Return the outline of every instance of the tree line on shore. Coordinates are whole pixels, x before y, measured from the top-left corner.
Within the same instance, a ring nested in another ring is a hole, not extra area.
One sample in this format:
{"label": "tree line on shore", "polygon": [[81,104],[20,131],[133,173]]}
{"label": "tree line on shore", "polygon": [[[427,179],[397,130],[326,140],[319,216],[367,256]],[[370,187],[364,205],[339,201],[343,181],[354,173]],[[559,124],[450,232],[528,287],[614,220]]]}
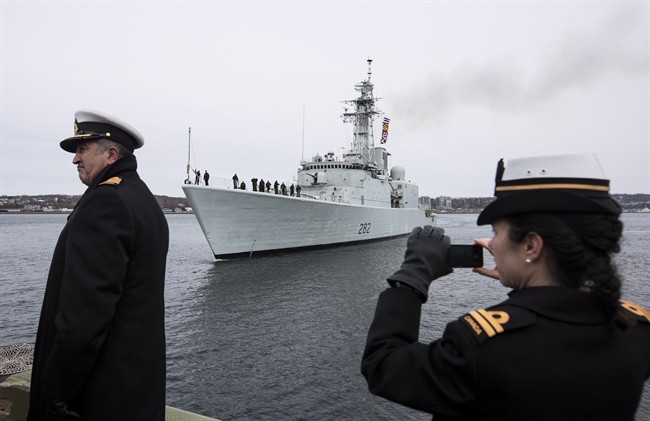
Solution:
{"label": "tree line on shore", "polygon": [[[49,210],[54,211],[69,210],[73,209],[82,195],[55,195],[31,195],[9,196],[0,196],[0,210],[46,211]],[[185,211],[189,206],[187,199],[183,197],[174,197],[159,195],[155,195],[156,200],[162,209],[173,211]]]}

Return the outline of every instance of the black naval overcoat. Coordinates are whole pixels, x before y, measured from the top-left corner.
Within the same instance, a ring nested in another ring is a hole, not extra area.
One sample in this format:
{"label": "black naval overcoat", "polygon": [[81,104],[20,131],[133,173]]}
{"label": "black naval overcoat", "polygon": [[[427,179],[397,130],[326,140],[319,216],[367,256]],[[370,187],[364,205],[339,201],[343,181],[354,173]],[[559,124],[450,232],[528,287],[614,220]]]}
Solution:
{"label": "black naval overcoat", "polygon": [[164,420],[166,367],[164,321],[164,280],[169,237],[167,222],[155,198],[138,175],[136,159],[132,156],[122,158],[99,174],[85,192],[68,218],[56,245],[48,277],[36,340],[28,420],[43,420],[44,395],[69,401],[71,409],[78,411],[85,420]]}
{"label": "black naval overcoat", "polygon": [[375,316],[370,329],[362,362],[362,371],[372,393],[412,408],[433,414],[433,420],[551,420],[632,421],[645,383],[650,373],[650,313],[640,307],[628,302],[621,304],[638,323],[624,330],[611,322],[592,294],[559,287],[535,287],[512,292],[508,300],[491,308],[473,311],[448,324],[442,337],[429,344],[418,343],[421,299],[408,288],[389,288],[380,295]]}

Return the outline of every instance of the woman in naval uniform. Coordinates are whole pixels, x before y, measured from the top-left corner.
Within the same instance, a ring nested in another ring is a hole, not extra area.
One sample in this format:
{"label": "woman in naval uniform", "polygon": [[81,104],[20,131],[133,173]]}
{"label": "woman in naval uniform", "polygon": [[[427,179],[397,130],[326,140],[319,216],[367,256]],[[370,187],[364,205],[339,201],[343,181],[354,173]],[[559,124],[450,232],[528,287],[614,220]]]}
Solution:
{"label": "woman in naval uniform", "polygon": [[412,408],[433,414],[436,420],[633,420],[650,370],[650,313],[639,305],[621,299],[621,280],[612,261],[613,254],[618,252],[622,229],[619,206],[609,194],[609,185],[595,156],[590,154],[572,154],[510,160],[506,166],[500,160],[496,178],[495,199],[479,216],[478,225],[493,224],[494,238],[476,241],[494,255],[495,269],[477,268],[474,272],[498,279],[505,286],[512,289],[507,300],[495,306],[473,310],[448,324],[441,338],[429,344],[418,342],[421,307],[427,300],[430,282],[453,271],[445,262],[450,242],[442,229],[429,227],[414,229],[408,240],[404,261],[400,269],[387,279],[391,287],[380,295],[372,324],[369,331],[361,369],[372,393]]}

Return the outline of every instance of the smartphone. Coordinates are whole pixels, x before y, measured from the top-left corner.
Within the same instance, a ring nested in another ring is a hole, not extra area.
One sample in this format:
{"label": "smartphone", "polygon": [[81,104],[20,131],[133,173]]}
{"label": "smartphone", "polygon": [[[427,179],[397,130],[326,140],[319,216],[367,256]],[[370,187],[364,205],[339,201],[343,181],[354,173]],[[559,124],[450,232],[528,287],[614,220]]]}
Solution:
{"label": "smartphone", "polygon": [[472,245],[451,245],[447,257],[447,265],[453,268],[460,268],[464,267],[468,268],[481,267],[483,266],[483,247],[477,244]]}

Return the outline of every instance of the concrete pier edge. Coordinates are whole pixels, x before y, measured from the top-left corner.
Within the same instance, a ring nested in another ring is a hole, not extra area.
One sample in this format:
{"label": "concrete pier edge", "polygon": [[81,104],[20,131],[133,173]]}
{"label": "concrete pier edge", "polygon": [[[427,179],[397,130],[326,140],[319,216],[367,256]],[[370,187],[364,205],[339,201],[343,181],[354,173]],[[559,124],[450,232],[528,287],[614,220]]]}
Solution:
{"label": "concrete pier edge", "polygon": [[[26,420],[29,403],[29,392],[31,376],[31,371],[25,371],[7,376],[0,377],[0,421],[24,421]],[[180,409],[167,406],[165,413],[165,421],[218,421],[219,420],[190,412]]]}

